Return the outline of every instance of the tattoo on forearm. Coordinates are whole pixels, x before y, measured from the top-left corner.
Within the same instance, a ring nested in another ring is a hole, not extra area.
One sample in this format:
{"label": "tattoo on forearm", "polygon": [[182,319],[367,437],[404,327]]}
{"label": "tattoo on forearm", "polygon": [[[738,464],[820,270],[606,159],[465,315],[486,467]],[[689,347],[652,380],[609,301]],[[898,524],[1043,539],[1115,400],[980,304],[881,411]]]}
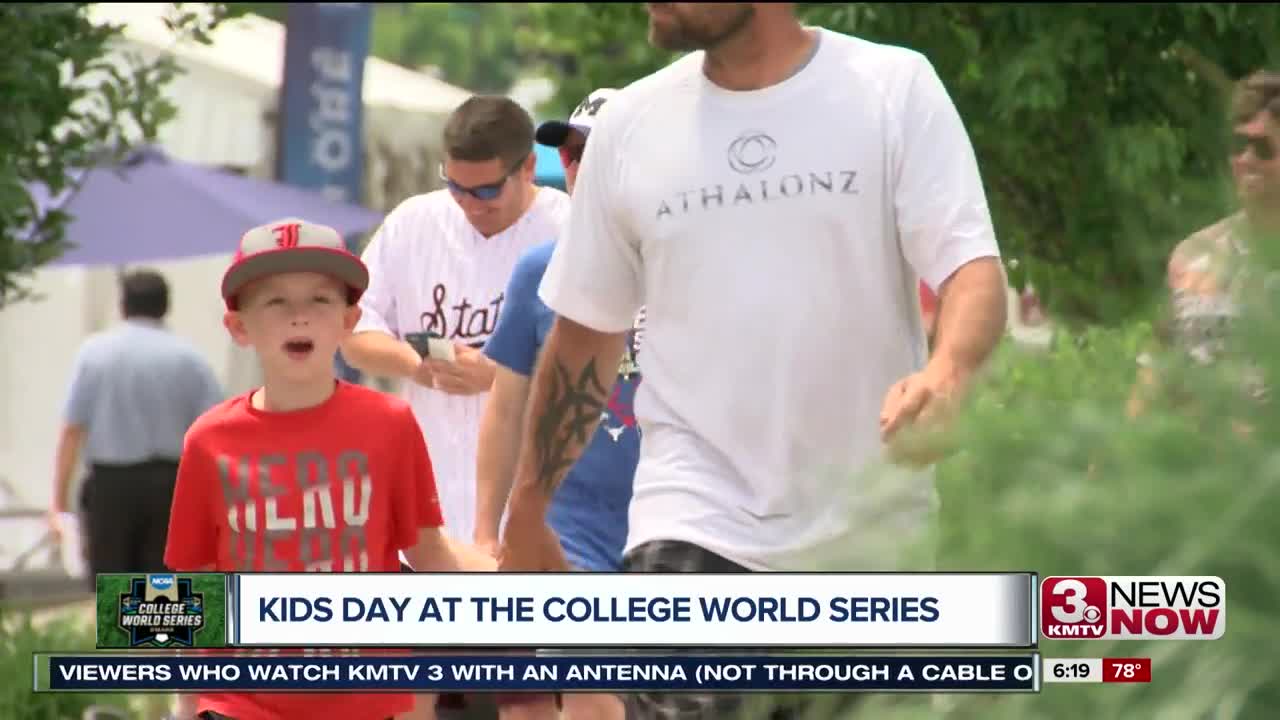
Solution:
{"label": "tattoo on forearm", "polygon": [[594,433],[606,404],[608,392],[597,379],[596,362],[593,357],[574,380],[572,371],[557,359],[550,370],[552,375],[543,409],[536,421],[534,450],[537,455],[539,484],[548,495],[554,491]]}

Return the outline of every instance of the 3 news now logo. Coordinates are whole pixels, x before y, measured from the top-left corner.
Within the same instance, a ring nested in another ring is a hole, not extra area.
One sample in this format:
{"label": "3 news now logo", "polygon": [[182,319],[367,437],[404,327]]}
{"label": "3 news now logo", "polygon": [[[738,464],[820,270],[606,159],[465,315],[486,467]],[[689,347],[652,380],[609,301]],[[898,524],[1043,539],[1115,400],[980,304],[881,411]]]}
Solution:
{"label": "3 news now logo", "polygon": [[1082,576],[1078,577],[1046,577],[1041,585],[1041,634],[1047,639],[1218,639],[1226,632],[1225,584],[1221,578],[1206,576]]}

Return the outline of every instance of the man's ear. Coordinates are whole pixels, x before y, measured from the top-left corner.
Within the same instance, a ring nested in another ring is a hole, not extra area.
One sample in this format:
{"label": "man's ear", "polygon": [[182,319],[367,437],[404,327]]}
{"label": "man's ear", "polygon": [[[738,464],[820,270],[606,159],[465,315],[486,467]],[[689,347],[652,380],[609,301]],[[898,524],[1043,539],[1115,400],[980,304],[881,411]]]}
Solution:
{"label": "man's ear", "polygon": [[235,311],[227,311],[224,315],[224,325],[235,343],[242,347],[247,347],[251,345],[243,318],[239,312]]}
{"label": "man's ear", "polygon": [[530,153],[521,166],[521,176],[530,181],[536,176],[536,167],[537,159],[536,152],[530,152]]}

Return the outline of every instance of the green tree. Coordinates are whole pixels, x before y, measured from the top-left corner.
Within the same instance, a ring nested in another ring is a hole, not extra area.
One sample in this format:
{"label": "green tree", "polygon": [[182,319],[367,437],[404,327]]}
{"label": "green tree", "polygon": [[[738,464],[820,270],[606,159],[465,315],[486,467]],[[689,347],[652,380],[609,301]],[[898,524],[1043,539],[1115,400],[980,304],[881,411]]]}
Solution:
{"label": "green tree", "polygon": [[[937,5],[877,3],[801,4],[807,21],[849,34],[920,50],[932,60],[965,119],[979,157],[996,225],[1016,284],[1031,280],[1057,315],[1075,320],[1113,322],[1136,312],[1159,284],[1167,252],[1179,239],[1228,211],[1231,200],[1225,174],[1225,92],[1229,79],[1279,60],[1273,37],[1280,24],[1280,5],[1199,3],[1162,5],[953,3]],[[556,103],[559,111],[570,108],[592,87],[624,85],[670,61],[671,56],[647,46],[644,11],[637,5],[538,3],[522,42],[552,59],[563,81]]]}
{"label": "green tree", "polygon": [[658,50],[647,44],[647,15],[641,3],[529,3],[529,22],[520,29],[517,36],[522,53],[541,64],[558,84],[556,97],[544,110],[554,116],[570,112],[591,90],[602,87],[623,87],[631,82],[659,69],[675,59],[678,55]]}
{"label": "green tree", "polygon": [[526,12],[522,4],[504,3],[415,3],[379,5],[374,18],[372,54],[411,68],[437,67],[447,82],[478,92],[506,93],[521,72],[522,62],[516,47],[516,28],[525,21]]}
{"label": "green tree", "polygon": [[[124,66],[109,61],[109,51],[122,32],[122,26],[90,22],[88,3],[15,4],[0,5],[0,34],[5,52],[0,58],[0,94],[7,102],[0,124],[0,307],[30,295],[24,280],[37,268],[66,252],[65,229],[70,217],[62,210],[41,208],[30,190],[33,183],[44,184],[55,196],[74,184],[76,169],[120,159],[135,143],[154,141],[159,126],[177,111],[161,94],[162,87],[179,71],[171,57],[148,63],[132,56]],[[175,33],[208,43],[208,32],[230,13],[224,4],[211,4],[209,12],[194,11],[174,2],[168,21]]]}
{"label": "green tree", "polygon": [[[524,3],[379,3],[373,9],[370,55],[413,69],[437,68],[444,81],[478,92],[506,93],[527,63],[516,46],[517,29],[528,21]],[[287,22],[287,3],[246,3],[242,6],[248,11],[281,22]]]}

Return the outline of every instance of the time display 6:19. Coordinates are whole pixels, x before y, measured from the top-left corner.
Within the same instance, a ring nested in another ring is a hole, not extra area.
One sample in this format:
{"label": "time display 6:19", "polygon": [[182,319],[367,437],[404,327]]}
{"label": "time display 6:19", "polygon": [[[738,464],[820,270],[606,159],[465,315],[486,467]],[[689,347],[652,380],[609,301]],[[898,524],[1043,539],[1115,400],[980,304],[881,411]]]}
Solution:
{"label": "time display 6:19", "polygon": [[1091,671],[1090,664],[1085,662],[1069,662],[1063,662],[1055,663],[1052,669],[1053,676],[1058,679],[1072,679],[1081,680],[1089,678]]}
{"label": "time display 6:19", "polygon": [[1043,662],[1043,674],[1044,682],[1053,683],[1099,683],[1103,681],[1102,674],[1102,660],[1097,658],[1064,658],[1052,659],[1046,658]]}

